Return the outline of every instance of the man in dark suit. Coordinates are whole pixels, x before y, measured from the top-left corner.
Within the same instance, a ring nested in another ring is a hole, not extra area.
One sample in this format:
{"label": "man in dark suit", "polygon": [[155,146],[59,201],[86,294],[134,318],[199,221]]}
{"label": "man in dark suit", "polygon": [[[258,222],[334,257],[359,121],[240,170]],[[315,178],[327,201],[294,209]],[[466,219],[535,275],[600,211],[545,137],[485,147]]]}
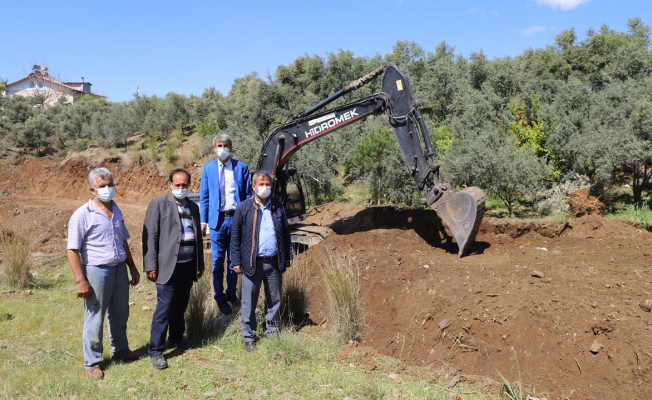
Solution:
{"label": "man in dark suit", "polygon": [[279,326],[282,283],[282,275],[293,262],[293,255],[291,237],[283,205],[271,196],[271,175],[266,171],[259,170],[254,173],[252,190],[256,195],[238,205],[234,216],[231,247],[235,273],[242,274],[242,316],[241,327],[247,352],[254,351],[257,324],[255,312],[261,286],[264,282],[265,288],[265,335],[270,336],[277,333]]}
{"label": "man in dark suit", "polygon": [[[212,275],[215,299],[219,309],[224,315],[231,315],[232,307],[239,304],[236,289],[238,277],[233,270],[231,262],[230,242],[232,221],[236,206],[251,196],[249,169],[246,164],[231,157],[232,149],[232,140],[227,134],[219,134],[214,138],[213,143],[217,158],[208,162],[203,166],[200,184],[200,210],[202,234],[207,235],[207,228],[210,228],[210,233],[212,256]],[[226,291],[224,287],[225,259],[227,260],[226,279]]]}
{"label": "man in dark suit", "polygon": [[167,368],[167,363],[163,355],[166,345],[166,336],[169,327],[168,347],[175,347],[181,350],[186,350],[194,347],[183,339],[185,328],[184,314],[187,307],[193,282],[201,278],[204,272],[203,241],[200,232],[200,218],[199,207],[193,202],[186,199],[191,179],[190,173],[183,169],[175,169],[169,174],[170,194],[153,199],[150,203],[145,216],[142,238],[144,270],[149,280],[156,282],[157,296],[157,304],[153,316],[150,341],[148,352],[151,358],[152,366],[157,369]]}

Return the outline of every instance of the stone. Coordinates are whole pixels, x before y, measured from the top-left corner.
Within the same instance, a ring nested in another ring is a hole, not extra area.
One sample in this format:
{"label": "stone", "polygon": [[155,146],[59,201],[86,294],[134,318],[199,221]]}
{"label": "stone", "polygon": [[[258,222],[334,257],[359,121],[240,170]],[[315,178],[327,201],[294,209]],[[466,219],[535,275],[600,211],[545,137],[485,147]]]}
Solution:
{"label": "stone", "polygon": [[639,304],[640,308],[645,311],[647,312],[651,312],[652,310],[652,300],[648,299],[646,300],[642,300]]}
{"label": "stone", "polygon": [[442,330],[446,329],[449,325],[450,327],[450,322],[446,319],[442,319],[438,324],[439,328]]}
{"label": "stone", "polygon": [[594,354],[598,354],[600,350],[604,347],[604,344],[596,339],[595,339],[590,348],[590,352]]}
{"label": "stone", "polygon": [[538,278],[544,278],[545,276],[543,272],[537,271],[536,270],[532,272],[531,276]]}

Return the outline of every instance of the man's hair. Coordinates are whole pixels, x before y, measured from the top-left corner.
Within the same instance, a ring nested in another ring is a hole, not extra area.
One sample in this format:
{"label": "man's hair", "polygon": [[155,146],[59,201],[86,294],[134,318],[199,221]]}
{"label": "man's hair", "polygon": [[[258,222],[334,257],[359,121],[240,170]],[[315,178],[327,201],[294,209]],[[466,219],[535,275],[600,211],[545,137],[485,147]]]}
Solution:
{"label": "man's hair", "polygon": [[103,167],[93,169],[89,174],[88,177],[89,183],[91,188],[95,188],[96,184],[96,178],[99,178],[103,180],[113,179],[113,175],[108,169]]}
{"label": "man's hair", "polygon": [[228,143],[229,147],[232,147],[232,141],[228,134],[219,134],[215,136],[213,140],[213,147],[215,147],[217,143],[218,142],[224,142]]}
{"label": "man's hair", "polygon": [[175,174],[180,173],[182,172],[186,174],[188,178],[188,184],[192,183],[191,182],[191,174],[186,170],[182,168],[178,168],[171,171],[169,177],[168,182],[172,183],[172,179]]}
{"label": "man's hair", "polygon": [[264,170],[258,170],[254,172],[252,178],[252,185],[255,185],[259,177],[261,177],[269,179],[271,183],[271,177],[270,173]]}

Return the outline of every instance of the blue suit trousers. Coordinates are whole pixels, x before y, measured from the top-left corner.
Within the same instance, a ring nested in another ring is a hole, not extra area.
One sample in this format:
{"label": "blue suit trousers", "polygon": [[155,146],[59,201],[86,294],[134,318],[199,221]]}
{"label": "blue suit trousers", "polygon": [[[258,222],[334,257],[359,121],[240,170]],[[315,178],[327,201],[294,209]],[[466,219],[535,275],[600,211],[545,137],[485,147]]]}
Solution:
{"label": "blue suit trousers", "polygon": [[[233,217],[220,214],[218,220],[217,229],[211,229],[210,231],[212,258],[212,279],[214,291],[214,298],[217,302],[221,302],[225,301],[227,296],[235,296],[238,278],[238,275],[233,271],[233,267],[231,263],[230,244],[231,232]],[[226,276],[226,290],[224,289],[225,261],[227,261]]]}

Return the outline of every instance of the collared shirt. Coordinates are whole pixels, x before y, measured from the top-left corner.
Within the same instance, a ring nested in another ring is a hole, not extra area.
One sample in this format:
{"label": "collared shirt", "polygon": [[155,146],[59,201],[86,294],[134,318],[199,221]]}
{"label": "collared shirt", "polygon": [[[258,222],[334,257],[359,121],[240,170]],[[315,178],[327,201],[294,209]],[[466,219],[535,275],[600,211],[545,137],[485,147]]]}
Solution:
{"label": "collared shirt", "polygon": [[228,211],[234,211],[237,205],[235,197],[236,190],[234,178],[234,173],[232,164],[232,160],[230,157],[224,164],[218,159],[218,172],[219,174],[219,169],[224,167],[225,182],[226,200],[224,207],[219,212]]}
{"label": "collared shirt", "polygon": [[67,249],[80,250],[81,261],[83,265],[115,265],[126,260],[126,253],[124,247],[124,241],[130,238],[121,211],[115,202],[111,201],[113,215],[111,219],[93,203],[92,197],[88,203],[84,204],[74,212],[68,224],[68,234]]}
{"label": "collared shirt", "polygon": [[179,214],[181,229],[181,241],[177,258],[177,263],[185,263],[193,260],[195,256],[195,235],[193,227],[193,222],[189,205],[188,204],[189,199],[183,205],[176,201],[177,209]]}
{"label": "collared shirt", "polygon": [[277,249],[276,234],[271,214],[270,205],[271,207],[271,195],[264,206],[258,202],[258,198],[254,198],[262,211],[258,244],[258,256],[273,256],[277,254]]}

